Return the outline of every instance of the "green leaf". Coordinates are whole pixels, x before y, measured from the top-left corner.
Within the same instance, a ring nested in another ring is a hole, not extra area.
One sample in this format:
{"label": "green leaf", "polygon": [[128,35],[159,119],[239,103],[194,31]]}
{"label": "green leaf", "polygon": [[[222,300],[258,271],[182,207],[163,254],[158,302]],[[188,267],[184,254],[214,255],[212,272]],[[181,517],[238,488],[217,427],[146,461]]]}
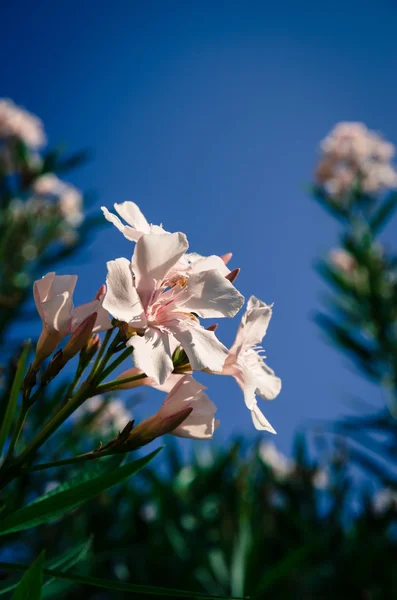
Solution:
{"label": "green leaf", "polygon": [[[84,559],[88,553],[92,545],[92,537],[89,540],[66,552],[46,562],[44,567],[51,569],[59,569],[63,572],[73,567],[78,562]],[[0,584],[0,596],[16,588],[20,580],[20,576],[10,578]],[[50,584],[55,579],[53,578],[48,580],[44,583],[44,587]]]}
{"label": "green leaf", "polygon": [[[136,593],[157,596],[165,596],[177,598],[208,600],[238,600],[238,598],[231,599],[230,597],[227,597],[203,593],[153,586],[149,586],[138,584],[134,584],[100,578],[96,578],[64,573],[58,571],[45,569],[44,574],[61,580],[96,587],[108,589],[116,591]],[[8,563],[0,563],[0,569],[9,570],[24,570],[28,568],[23,565],[12,564]]]}
{"label": "green leaf", "polygon": [[41,600],[42,594],[43,572],[44,556],[44,552],[42,552],[35,562],[28,568],[17,586],[11,600]]}
{"label": "green leaf", "polygon": [[56,490],[44,499],[40,498],[35,501],[11,514],[0,522],[0,535],[19,531],[42,524],[75,508],[99,494],[124,481],[148,464],[158,453],[161,447],[147,456],[127,464],[104,474],[92,477],[81,482],[81,477],[74,478],[63,485],[61,491]]}
{"label": "green leaf", "polygon": [[16,410],[19,392],[21,387],[25,371],[27,357],[30,349],[30,344],[26,344],[19,359],[16,372],[12,386],[6,410],[0,431],[0,456],[1,454],[6,440],[10,431],[12,423]]}
{"label": "green leaf", "polygon": [[370,227],[373,234],[377,234],[387,223],[390,218],[397,207],[397,194],[391,194],[379,208],[372,217],[370,221]]}

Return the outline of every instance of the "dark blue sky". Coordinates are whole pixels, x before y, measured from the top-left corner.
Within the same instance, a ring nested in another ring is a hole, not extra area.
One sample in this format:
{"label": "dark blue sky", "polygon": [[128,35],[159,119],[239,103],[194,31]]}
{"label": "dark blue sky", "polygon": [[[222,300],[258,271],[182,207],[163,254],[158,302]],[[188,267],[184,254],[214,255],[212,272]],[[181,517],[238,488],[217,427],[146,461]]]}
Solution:
{"label": "dark blue sky", "polygon": [[[324,343],[311,318],[323,288],[312,268],[313,260],[335,244],[336,226],[305,193],[316,157],[316,144],[338,120],[362,120],[397,143],[397,45],[395,40],[397,8],[392,1],[338,0],[328,3],[204,1],[80,1],[31,3],[15,0],[0,6],[1,96],[10,97],[43,118],[51,143],[65,142],[70,149],[94,148],[95,160],[71,179],[84,189],[95,189],[103,205],[132,199],[139,204],[150,221],[187,233],[191,249],[204,254],[234,252],[233,266],[243,269],[236,284],[247,298],[251,293],[276,306],[265,346],[269,363],[283,379],[283,393],[274,402],[261,405],[279,435],[275,441],[285,451],[289,450],[293,432],[313,419],[334,418],[348,411],[345,403],[351,394],[379,404],[381,394],[354,376],[340,357]],[[105,277],[105,260],[132,253],[131,245],[110,224],[99,233],[89,252],[63,271],[80,274],[77,301],[91,296]],[[256,435],[236,384],[227,378],[208,378],[209,394],[218,405],[221,425],[219,440],[233,433]],[[223,323],[218,332],[223,341],[231,343],[238,322]],[[395,241],[396,227],[391,226],[386,236]]]}

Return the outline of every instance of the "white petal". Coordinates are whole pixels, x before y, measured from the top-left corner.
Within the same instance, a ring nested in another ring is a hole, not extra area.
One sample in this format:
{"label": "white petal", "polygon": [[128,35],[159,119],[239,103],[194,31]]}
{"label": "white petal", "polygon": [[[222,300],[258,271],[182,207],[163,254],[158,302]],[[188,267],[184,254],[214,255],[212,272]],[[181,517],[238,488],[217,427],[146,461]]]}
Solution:
{"label": "white petal", "polygon": [[51,299],[60,294],[62,294],[67,291],[72,299],[73,294],[77,281],[78,277],[74,275],[67,275],[59,276],[55,275],[52,281],[51,287],[48,293],[48,299]]}
{"label": "white petal", "polygon": [[233,317],[239,310],[244,303],[244,298],[233,285],[217,270],[211,270],[191,274],[184,289],[180,292],[176,301],[178,305],[183,306],[187,311],[195,313],[204,318],[212,318]]}
{"label": "white petal", "polygon": [[158,329],[148,327],[143,337],[137,336],[132,337],[126,344],[134,348],[133,358],[135,365],[149,377],[150,377],[158,384],[163,385],[173,370],[173,364],[169,341],[169,334],[160,332]]}
{"label": "white petal", "polygon": [[124,258],[120,258],[107,263],[108,272],[107,281],[107,291],[102,306],[116,318],[122,321],[133,324],[137,327],[145,326],[146,320],[138,293],[134,285],[133,276],[130,267],[130,262]]}
{"label": "white petal", "polygon": [[136,279],[136,286],[145,309],[146,309],[149,303],[153,292],[156,288],[156,283],[162,281],[170,270],[184,253],[188,247],[186,236],[182,233],[164,234],[152,234],[144,234],[137,242],[132,260],[132,266]]}
{"label": "white petal", "polygon": [[93,329],[93,333],[105,331],[113,327],[112,326],[109,314],[102,306],[102,301],[98,299],[79,306],[73,309],[72,314],[72,325],[71,330],[72,332],[89,316],[95,312],[97,313],[97,318]]}
{"label": "white petal", "polygon": [[253,296],[251,296],[247,304],[247,310],[242,319],[242,325],[244,329],[244,335],[245,343],[252,346],[260,343],[265,335],[272,315],[272,307]]}
{"label": "white petal", "polygon": [[34,282],[33,291],[35,303],[40,316],[43,320],[44,316],[43,311],[41,305],[48,297],[48,293],[51,287],[53,280],[55,276],[55,272],[50,272],[40,279]]}
{"label": "white petal", "polygon": [[276,432],[269,422],[262,413],[256,404],[251,411],[251,415],[255,428],[259,430],[267,431],[271,433],[276,434]]}
{"label": "white petal", "polygon": [[142,233],[137,231],[131,227],[124,225],[117,216],[112,213],[105,207],[101,207],[103,213],[106,219],[114,225],[125,237],[131,241],[137,241],[141,237]]}
{"label": "white petal", "polygon": [[119,204],[114,204],[114,208],[123,219],[133,228],[142,233],[150,233],[150,226],[148,222],[137,205],[133,202],[127,201]]}
{"label": "white petal", "polygon": [[253,375],[255,382],[257,386],[256,393],[266,400],[272,400],[277,397],[281,390],[282,384],[281,379],[277,377],[272,369],[262,362],[260,368],[256,369]]}
{"label": "white petal", "polygon": [[207,439],[212,437],[214,432],[215,426],[214,415],[216,411],[216,407],[204,392],[205,387],[193,379],[192,375],[187,375],[182,377],[168,395],[159,412],[159,416],[164,417],[170,416],[184,409],[189,407],[193,409],[192,413],[171,433],[176,436],[197,439]]}
{"label": "white petal", "polygon": [[205,330],[202,326],[193,322],[175,320],[166,324],[167,328],[171,330],[175,337],[180,342],[188,357],[193,370],[199,370],[208,369],[215,372],[221,372],[228,354],[227,348],[216,338],[214,332]]}
{"label": "white petal", "polygon": [[65,335],[70,332],[72,319],[72,310],[73,306],[72,299],[68,291],[61,294],[59,294],[53,298],[42,303],[43,319],[46,326],[49,332],[56,331]]}
{"label": "white petal", "polygon": [[220,256],[212,255],[207,257],[203,257],[196,254],[192,253],[188,255],[188,257],[192,264],[191,269],[191,273],[197,273],[203,271],[213,270],[217,270],[221,275],[225,276],[230,273],[230,271]]}

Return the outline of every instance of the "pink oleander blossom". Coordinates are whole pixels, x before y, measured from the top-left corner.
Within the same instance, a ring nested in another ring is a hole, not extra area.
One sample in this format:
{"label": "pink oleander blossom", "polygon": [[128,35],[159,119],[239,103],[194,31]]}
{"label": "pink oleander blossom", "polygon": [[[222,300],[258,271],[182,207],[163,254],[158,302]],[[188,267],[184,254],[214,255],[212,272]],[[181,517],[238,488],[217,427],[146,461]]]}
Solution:
{"label": "pink oleander blossom", "polygon": [[216,372],[221,372],[227,356],[227,349],[217,339],[214,333],[203,328],[197,318],[217,318],[234,316],[242,306],[244,299],[236,289],[216,268],[200,271],[200,261],[191,265],[188,272],[178,280],[175,267],[188,249],[187,237],[181,233],[150,234],[143,234],[137,242],[131,263],[125,257],[108,262],[107,292],[103,305],[114,317],[131,325],[139,333],[129,340],[128,344],[134,346],[134,359],[136,366],[160,384],[164,384],[173,369],[172,352],[180,344],[185,351],[193,370],[209,369]]}
{"label": "pink oleander blossom", "polygon": [[99,294],[92,302],[73,308],[73,294],[78,276],[70,275],[59,276],[52,272],[46,275],[41,279],[34,282],[33,290],[35,303],[43,324],[43,329],[37,344],[36,351],[35,366],[37,366],[55,350],[64,337],[74,332],[81,323],[93,313],[97,313],[97,318],[92,332],[103,331],[112,327],[108,313],[103,309],[102,304],[104,296],[105,288],[101,288]]}
{"label": "pink oleander blossom", "polygon": [[273,428],[261,412],[257,404],[256,395],[268,400],[274,399],[279,393],[281,389],[281,380],[277,377],[272,369],[265,364],[262,354],[262,350],[259,345],[266,333],[272,313],[272,308],[253,296],[248,301],[246,312],[243,316],[233,345],[230,350],[221,374],[233,376],[243,392],[245,402],[251,414],[254,425],[257,429],[276,433]]}

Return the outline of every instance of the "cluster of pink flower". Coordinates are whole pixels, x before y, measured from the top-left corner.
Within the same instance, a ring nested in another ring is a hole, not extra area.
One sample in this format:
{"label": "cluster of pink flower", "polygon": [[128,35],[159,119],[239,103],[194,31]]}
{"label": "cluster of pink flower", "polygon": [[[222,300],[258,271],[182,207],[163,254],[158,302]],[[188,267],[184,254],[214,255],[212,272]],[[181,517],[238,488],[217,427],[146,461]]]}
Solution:
{"label": "cluster of pink flower", "polygon": [[[127,347],[132,346],[134,366],[118,376],[120,384],[112,389],[132,388],[141,385],[148,385],[169,393],[155,418],[159,421],[166,420],[187,409],[190,414],[172,433],[180,436],[200,439],[212,437],[217,424],[214,417],[216,408],[204,392],[204,387],[193,378],[192,371],[233,376],[242,390],[245,401],[257,429],[276,433],[258,407],[256,395],[268,400],[274,399],[281,390],[281,381],[265,363],[260,344],[266,332],[272,313],[272,308],[254,297],[250,297],[234,343],[229,350],[219,341],[212,326],[206,329],[199,319],[211,318],[234,317],[243,305],[244,299],[233,284],[239,270],[230,271],[226,264],[232,255],[205,257],[188,252],[188,241],[183,233],[169,233],[160,226],[150,225],[134,202],[125,202],[114,207],[126,224],[103,207],[104,216],[117,227],[127,239],[135,243],[132,259],[120,258],[107,263],[108,272],[106,285],[101,288],[93,301],[77,308],[73,307],[72,296],[76,281],[76,276],[56,276],[53,272],[35,283],[35,301],[44,326],[36,351],[35,368],[52,353],[66,334],[73,333],[64,350],[69,357],[80,351],[82,343],[87,340],[87,328],[90,333],[111,329],[110,314],[124,333]],[[121,380],[135,376],[135,380],[126,383]]]}
{"label": "cluster of pink flower", "polygon": [[[0,164],[4,162],[4,170],[10,173],[14,173],[16,167],[13,155],[14,145],[16,141],[22,142],[28,151],[27,159],[34,171],[42,168],[42,160],[38,151],[46,145],[47,141],[42,121],[37,117],[19,106],[9,99],[0,99]],[[73,228],[78,227],[84,219],[82,210],[83,200],[80,191],[72,185],[61,180],[52,173],[46,173],[36,178],[32,186],[32,194],[28,201],[22,204],[18,201],[14,202],[11,207],[16,216],[30,212],[34,214],[49,208],[55,207],[66,224]]]}
{"label": "cluster of pink flower", "polygon": [[374,194],[386,189],[397,187],[397,173],[391,162],[395,153],[394,145],[385,140],[377,133],[368,129],[364,124],[356,122],[343,122],[336,125],[326,138],[321,142],[321,156],[316,171],[316,178],[318,183],[323,186],[330,195],[336,198],[341,198],[357,184],[365,193]]}

